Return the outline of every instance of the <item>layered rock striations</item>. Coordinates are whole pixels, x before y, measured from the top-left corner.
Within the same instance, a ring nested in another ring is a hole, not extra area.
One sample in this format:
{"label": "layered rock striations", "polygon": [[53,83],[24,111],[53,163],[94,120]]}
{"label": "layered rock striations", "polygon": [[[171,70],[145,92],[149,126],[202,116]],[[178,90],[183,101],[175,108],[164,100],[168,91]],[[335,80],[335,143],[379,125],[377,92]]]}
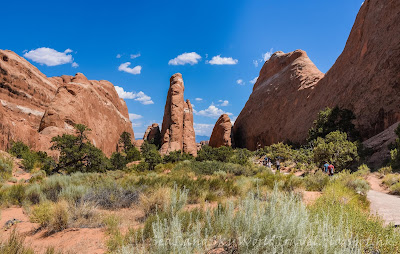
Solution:
{"label": "layered rock striations", "polygon": [[88,137],[92,143],[109,155],[115,150],[120,134],[125,130],[133,136],[133,132],[126,104],[118,95],[113,85],[107,81],[100,81],[88,80],[84,75],[79,73],[75,76],[65,76],[48,78],[26,60],[11,51],[0,49],[0,149],[4,150],[8,148],[11,141],[22,141],[36,150],[48,150],[51,145],[50,141],[53,136],[73,132],[73,125],[79,123],[85,124],[92,130]]}
{"label": "layered rock striations", "polygon": [[161,134],[161,148],[160,150],[161,154],[168,154],[172,151],[176,151],[180,150],[186,153],[189,153],[196,156],[197,152],[195,140],[195,135],[193,125],[193,110],[189,100],[185,101],[184,98],[184,85],[181,73],[176,73],[170,79],[170,86],[168,91],[163,120]]}
{"label": "layered rock striations", "polygon": [[231,134],[232,126],[231,120],[227,114],[224,114],[219,117],[214,127],[209,141],[209,145],[216,148],[219,147],[224,146],[228,146],[228,147],[232,146]]}
{"label": "layered rock striations", "polygon": [[307,132],[319,111],[327,107],[338,106],[352,110],[356,116],[355,124],[363,139],[367,139],[385,130],[400,120],[400,1],[392,0],[368,0],[362,5],[343,51],[330,70],[324,75],[319,71],[303,51],[297,50],[287,54],[276,52],[264,65],[248,101],[235,122],[233,130],[235,145],[239,147],[246,147],[253,150],[263,146],[282,141],[288,140],[301,143],[307,138]]}

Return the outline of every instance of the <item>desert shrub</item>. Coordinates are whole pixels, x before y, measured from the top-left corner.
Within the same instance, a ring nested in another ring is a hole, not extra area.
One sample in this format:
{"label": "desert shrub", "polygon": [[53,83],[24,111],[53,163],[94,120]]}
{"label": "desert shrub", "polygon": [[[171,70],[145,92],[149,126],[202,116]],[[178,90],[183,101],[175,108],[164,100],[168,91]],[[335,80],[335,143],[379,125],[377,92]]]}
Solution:
{"label": "desert shrub", "polygon": [[293,158],[294,154],[294,152],[290,145],[279,142],[281,143],[273,144],[264,148],[267,157],[273,160],[279,159],[279,160],[283,161],[290,160]]}
{"label": "desert shrub", "polygon": [[0,182],[5,181],[3,180],[9,179],[12,175],[13,163],[12,159],[7,157],[0,154]]}
{"label": "desert shrub", "polygon": [[22,154],[22,164],[25,170],[30,171],[34,168],[36,163],[39,159],[39,158],[36,153],[31,151],[28,151]]}
{"label": "desert shrub", "polygon": [[230,147],[222,146],[218,148],[213,148],[209,146],[203,146],[201,150],[199,152],[198,150],[198,155],[196,158],[197,161],[213,161],[228,162],[230,158],[234,155],[234,150]]}
{"label": "desert shrub", "polygon": [[[202,211],[197,209],[192,211],[182,211],[174,214],[160,213],[147,219],[145,228],[139,232],[139,236],[132,239],[130,249],[137,254],[144,243],[148,252],[155,253],[203,253],[214,247],[212,239],[229,246],[234,246],[231,252],[246,253],[272,253],[276,252],[295,253],[348,253],[360,251],[357,238],[352,236],[350,227],[345,223],[334,225],[330,220],[329,216],[319,217],[311,217],[307,209],[295,195],[281,193],[276,190],[268,196],[263,196],[251,194],[235,203],[229,202],[213,210]],[[313,243],[312,245],[306,244],[299,244],[305,239]],[[323,234],[328,227],[329,234]],[[347,239],[350,244],[343,244]],[[151,237],[152,241],[145,241]]]}
{"label": "desert shrub", "polygon": [[71,181],[71,179],[66,176],[60,175],[54,175],[46,179],[40,185],[42,193],[44,193],[45,194],[47,199],[56,202],[58,201],[60,192],[62,191],[62,189],[69,185]]}
{"label": "desert shrub", "polygon": [[382,183],[386,186],[390,188],[391,186],[396,184],[400,182],[400,175],[396,174],[389,174],[387,175],[383,178]]}
{"label": "desert shrub", "polygon": [[125,157],[120,153],[119,152],[115,152],[111,155],[110,160],[110,162],[114,170],[120,170],[124,169],[127,163],[127,161]]}
{"label": "desert shrub", "polygon": [[394,184],[390,187],[390,193],[396,195],[400,195],[400,182],[398,182]]}
{"label": "desert shrub", "polygon": [[180,150],[176,151],[173,151],[163,157],[163,162],[166,163],[173,163],[181,161],[189,160],[193,160],[194,158],[191,154],[185,153]]}
{"label": "desert shrub", "polygon": [[312,173],[305,176],[304,181],[306,189],[306,190],[311,191],[322,191],[329,182],[330,180],[328,175],[321,171],[318,171],[313,174]]}
{"label": "desert shrub", "polygon": [[395,133],[397,136],[395,143],[388,147],[392,150],[390,150],[391,157],[390,164],[393,169],[399,169],[400,167],[400,125],[396,128]]}
{"label": "desert shrub", "polygon": [[386,166],[388,167],[383,167],[378,170],[378,174],[379,173],[381,177],[385,177],[384,176],[392,173],[393,171],[392,172],[392,167],[390,166]]}
{"label": "desert shrub", "polygon": [[143,172],[149,170],[150,166],[149,167],[149,163],[143,161],[141,162],[134,167],[134,169],[138,171],[139,172]]}
{"label": "desert shrub", "polygon": [[170,200],[169,198],[171,189],[169,188],[161,187],[163,188],[156,189],[155,191],[145,194],[141,194],[139,199],[140,207],[144,212],[146,218],[152,214],[154,214],[158,211],[161,211],[168,205]]}
{"label": "desert shrub", "polygon": [[357,148],[356,144],[347,140],[347,134],[339,131],[329,133],[325,138],[318,138],[314,143],[314,160],[316,164],[321,165],[327,161],[331,163],[335,166],[335,171],[340,171],[348,167],[354,161],[358,159]]}
{"label": "desert shrub", "polygon": [[75,204],[80,203],[84,195],[88,192],[88,188],[87,186],[79,185],[69,185],[62,188],[58,196],[59,199],[62,199],[67,201],[72,204]]}
{"label": "desert shrub", "polygon": [[18,181],[18,179],[14,177],[10,177],[8,180],[8,182],[15,183],[19,182]]}
{"label": "desert shrub", "polygon": [[309,142],[318,138],[325,138],[328,134],[332,132],[339,131],[347,134],[349,140],[354,141],[359,140],[359,134],[352,122],[355,118],[354,113],[350,110],[346,109],[342,109],[338,107],[330,108],[328,107],[323,110],[319,112],[317,118],[314,122],[314,126],[309,130],[308,137]]}
{"label": "desert shrub", "polygon": [[68,202],[62,201],[53,205],[52,214],[49,224],[47,226],[49,233],[53,233],[61,231],[67,228],[68,228],[69,214]]}
{"label": "desert shrub", "polygon": [[29,180],[30,183],[39,182],[43,181],[46,177],[46,171],[42,170],[40,170],[32,174],[30,179]]}
{"label": "desert shrub", "polygon": [[8,151],[9,153],[18,158],[21,159],[23,155],[24,154],[30,151],[30,149],[27,145],[20,141],[16,141],[18,142],[12,142],[11,148]]}
{"label": "desert shrub", "polygon": [[126,158],[127,162],[137,161],[141,160],[141,154],[139,150],[135,147],[131,147],[127,152],[126,150]]}
{"label": "desert shrub", "polygon": [[249,150],[237,148],[238,149],[234,149],[234,153],[232,157],[229,160],[229,162],[236,164],[242,165],[246,165],[250,164],[249,158],[253,155],[252,154]]}
{"label": "desert shrub", "polygon": [[81,172],[102,172],[111,167],[107,158],[106,158],[101,150],[97,148],[88,141],[87,134],[90,130],[89,128],[81,124],[75,125],[76,135],[63,134],[62,136],[57,136],[52,138],[52,150],[58,150],[60,153],[59,161],[55,169],[57,172],[64,171],[68,173]]}
{"label": "desert shrub", "polygon": [[96,209],[96,205],[89,202],[80,202],[80,203],[73,205],[69,204],[69,227],[77,227],[86,228],[101,227],[105,224],[103,222],[99,212]]}
{"label": "desert shrub", "polygon": [[370,173],[370,169],[369,168],[366,164],[363,164],[359,166],[357,171],[353,173],[355,174],[354,175],[361,177],[365,177]]}
{"label": "desert shrub", "polygon": [[48,226],[53,215],[53,205],[54,204],[49,201],[44,201],[32,207],[30,217],[30,221],[35,223],[39,223],[42,228],[44,228]]}
{"label": "desert shrub", "polygon": [[353,179],[349,179],[345,182],[345,186],[349,188],[354,190],[357,193],[364,195],[366,195],[366,194],[370,188],[369,183],[364,179],[360,178],[357,178]]}
{"label": "desert shrub", "polygon": [[40,186],[38,184],[34,183],[35,184],[30,184],[26,189],[25,193],[26,197],[27,200],[33,204],[38,204],[41,202],[46,200],[46,196],[45,195],[41,190]]}
{"label": "desert shrub", "polygon": [[21,184],[14,184],[16,185],[6,186],[2,186],[0,190],[1,199],[3,199],[3,202],[6,203],[13,205],[22,205],[24,200],[25,200],[25,186]]}
{"label": "desert shrub", "polygon": [[104,185],[98,186],[93,188],[86,193],[82,198],[83,201],[92,203],[102,208],[107,209],[111,209],[126,208],[137,202],[139,198],[139,192],[134,188],[128,188],[126,189],[114,182],[112,183],[104,183]]}
{"label": "desert shrub", "polygon": [[17,232],[14,228],[10,234],[8,239],[4,242],[0,242],[0,253],[9,254],[33,254],[35,253],[33,249],[25,247],[24,244],[25,238],[19,234]]}

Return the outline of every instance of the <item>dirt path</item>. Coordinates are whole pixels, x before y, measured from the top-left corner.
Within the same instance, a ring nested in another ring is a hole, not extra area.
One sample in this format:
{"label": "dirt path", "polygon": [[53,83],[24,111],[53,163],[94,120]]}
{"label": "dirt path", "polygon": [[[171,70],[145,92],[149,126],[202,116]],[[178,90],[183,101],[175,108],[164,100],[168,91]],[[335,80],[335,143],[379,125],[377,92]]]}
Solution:
{"label": "dirt path", "polygon": [[400,197],[388,194],[387,195],[387,190],[382,187],[381,183],[382,181],[375,175],[370,175],[367,179],[371,186],[371,190],[367,192],[367,197],[370,202],[370,209],[372,214],[378,214],[385,222],[386,225],[392,223],[395,225],[400,225]]}

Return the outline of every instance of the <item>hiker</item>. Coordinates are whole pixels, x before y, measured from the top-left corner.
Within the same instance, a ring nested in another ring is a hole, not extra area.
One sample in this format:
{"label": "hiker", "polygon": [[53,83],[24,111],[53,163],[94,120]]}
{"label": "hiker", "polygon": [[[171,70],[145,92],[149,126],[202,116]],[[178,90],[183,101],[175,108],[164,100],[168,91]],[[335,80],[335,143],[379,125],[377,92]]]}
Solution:
{"label": "hiker", "polygon": [[328,167],[328,174],[329,176],[333,176],[334,172],[334,167],[331,163]]}
{"label": "hiker", "polygon": [[326,161],[324,165],[323,165],[325,173],[329,173],[328,172],[329,163],[327,162]]}
{"label": "hiker", "polygon": [[280,169],[280,163],[278,158],[276,161],[276,168],[278,172]]}
{"label": "hiker", "polygon": [[266,157],[264,159],[263,165],[266,166],[267,166],[269,159],[266,155]]}

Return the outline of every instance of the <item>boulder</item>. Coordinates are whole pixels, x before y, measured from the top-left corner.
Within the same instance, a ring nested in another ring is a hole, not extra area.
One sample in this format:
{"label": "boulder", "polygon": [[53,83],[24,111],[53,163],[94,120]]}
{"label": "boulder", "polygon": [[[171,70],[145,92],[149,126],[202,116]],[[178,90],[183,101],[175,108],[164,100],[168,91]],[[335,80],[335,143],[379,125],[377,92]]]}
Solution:
{"label": "boulder", "polygon": [[176,151],[180,150],[184,152],[197,156],[197,152],[195,140],[195,135],[193,125],[193,110],[189,100],[185,102],[184,97],[184,85],[181,73],[176,73],[170,79],[170,86],[168,91],[163,120],[161,134],[161,147],[160,151],[162,155],[168,154],[172,151]]}
{"label": "boulder", "polygon": [[209,145],[212,147],[216,148],[222,146],[228,146],[228,147],[232,146],[231,134],[232,126],[231,120],[227,114],[224,114],[219,117],[214,127],[209,141]]}

